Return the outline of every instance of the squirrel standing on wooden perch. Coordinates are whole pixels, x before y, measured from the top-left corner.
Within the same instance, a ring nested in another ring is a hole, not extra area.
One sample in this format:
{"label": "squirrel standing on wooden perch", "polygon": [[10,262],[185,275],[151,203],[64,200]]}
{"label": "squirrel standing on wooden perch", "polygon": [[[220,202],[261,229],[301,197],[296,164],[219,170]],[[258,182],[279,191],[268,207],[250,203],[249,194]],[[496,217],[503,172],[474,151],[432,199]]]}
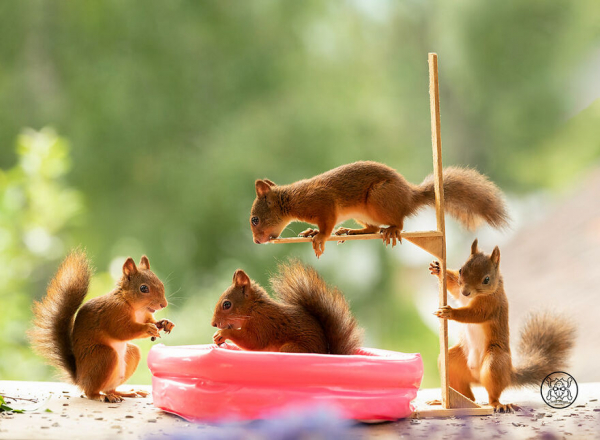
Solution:
{"label": "squirrel standing on wooden perch", "polygon": [[[575,341],[575,327],[564,318],[542,314],[532,316],[522,330],[519,350],[522,357],[521,363],[515,368],[512,363],[509,338],[508,302],[504,289],[502,276],[499,269],[500,253],[497,245],[490,256],[479,251],[477,238],[472,244],[470,257],[460,270],[447,270],[447,290],[462,305],[456,309],[446,305],[433,313],[440,318],[453,320],[464,324],[464,331],[458,344],[448,350],[449,386],[473,401],[474,396],[471,390],[471,383],[481,383],[488,392],[490,405],[498,412],[511,412],[519,407],[513,404],[500,404],[499,399],[502,391],[509,386],[540,385],[547,375],[562,368]],[[441,274],[439,262],[435,261],[430,266],[431,274],[439,278]]]}
{"label": "squirrel standing on wooden perch", "polygon": [[[255,243],[260,244],[278,237],[291,221],[302,221],[317,225],[318,229],[308,229],[299,234],[305,237],[312,237],[313,248],[318,258],[324,251],[325,243],[336,225],[348,219],[352,218],[365,227],[361,229],[338,228],[335,235],[382,233],[384,243],[394,245],[400,240],[405,217],[416,214],[421,207],[435,204],[433,175],[429,175],[420,185],[411,184],[401,174],[384,164],[368,161],[363,161],[344,165],[314,177],[287,185],[279,186],[267,179],[255,181],[256,197],[251,210],[250,222]],[[449,167],[443,170],[445,210],[468,228],[473,230],[482,220],[497,228],[505,227],[508,222],[507,210],[500,190],[484,176],[472,169]]]}
{"label": "squirrel standing on wooden perch", "polygon": [[148,258],[143,255],[137,267],[132,258],[128,258],[123,265],[123,273],[116,290],[82,304],[87,293],[91,274],[91,270],[86,256],[83,252],[73,251],[64,261],[48,286],[46,298],[34,304],[34,328],[29,332],[33,348],[53,365],[62,370],[71,381],[82,389],[89,399],[118,403],[124,397],[145,397],[148,393],[144,391],[120,392],[115,389],[129,379],[136,369],[141,356],[139,348],[127,341],[150,337],[160,337],[159,330],[170,333],[174,326],[171,321],[164,319],[157,322],[152,315],[167,306],[163,282],[151,271]]}

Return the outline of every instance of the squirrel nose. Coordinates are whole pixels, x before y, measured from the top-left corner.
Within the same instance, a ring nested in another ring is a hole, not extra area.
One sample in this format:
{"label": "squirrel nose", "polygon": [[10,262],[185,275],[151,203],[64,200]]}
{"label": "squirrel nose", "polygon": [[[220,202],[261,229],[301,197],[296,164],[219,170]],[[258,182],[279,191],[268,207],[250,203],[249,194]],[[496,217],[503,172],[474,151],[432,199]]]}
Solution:
{"label": "squirrel nose", "polygon": [[253,241],[257,244],[260,244],[260,241],[257,239],[256,239]]}
{"label": "squirrel nose", "polygon": [[166,308],[168,304],[167,300],[166,300],[162,303],[160,303],[161,308]]}
{"label": "squirrel nose", "polygon": [[213,322],[212,325],[213,327],[217,327],[217,323],[215,322]]}

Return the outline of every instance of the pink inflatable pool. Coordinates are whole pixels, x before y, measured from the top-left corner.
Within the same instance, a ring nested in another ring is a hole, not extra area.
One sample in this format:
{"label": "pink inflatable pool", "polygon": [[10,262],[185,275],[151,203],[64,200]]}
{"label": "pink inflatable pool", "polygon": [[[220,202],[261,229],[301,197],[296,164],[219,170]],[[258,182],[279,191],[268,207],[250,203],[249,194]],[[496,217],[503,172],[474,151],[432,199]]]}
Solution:
{"label": "pink inflatable pool", "polygon": [[154,405],[192,421],[214,421],[222,419],[244,420],[265,418],[281,407],[309,407],[322,404],[334,405],[345,418],[364,420],[392,420],[409,416],[413,410],[411,402],[415,397],[422,379],[423,367],[420,354],[407,354],[382,350],[363,348],[354,356],[243,351],[229,343],[219,347],[215,345],[173,346],[155,345],[149,353],[148,364],[153,376],[152,380]]}

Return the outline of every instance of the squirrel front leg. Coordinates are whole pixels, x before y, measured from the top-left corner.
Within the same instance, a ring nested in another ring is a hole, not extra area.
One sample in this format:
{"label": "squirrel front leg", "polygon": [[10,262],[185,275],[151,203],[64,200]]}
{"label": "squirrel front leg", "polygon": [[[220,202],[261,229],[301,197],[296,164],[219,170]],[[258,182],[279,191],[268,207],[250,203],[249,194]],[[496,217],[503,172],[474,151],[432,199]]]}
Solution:
{"label": "squirrel front leg", "polygon": [[439,318],[448,319],[463,323],[482,323],[490,320],[494,312],[494,302],[492,298],[481,299],[481,296],[490,296],[488,295],[482,295],[473,299],[470,304],[464,307],[454,308],[447,306],[443,306],[433,313]]}
{"label": "squirrel front leg", "polygon": [[134,321],[130,321],[125,324],[116,321],[110,332],[111,336],[118,340],[127,341],[134,339],[138,339],[150,337],[160,338],[159,330],[156,324],[152,322],[140,323]]}
{"label": "squirrel front leg", "polygon": [[[161,319],[160,321],[156,321],[156,320],[152,314],[149,314],[145,322],[147,323],[151,323],[155,325],[159,331],[162,330],[166,333],[170,334],[175,325],[173,322],[167,319]],[[151,336],[151,340],[153,341],[157,340],[155,335]]]}
{"label": "squirrel front leg", "polygon": [[228,339],[244,350],[260,350],[261,348],[253,335],[243,329],[238,329],[226,328],[224,329],[220,329],[215,332],[213,336],[213,340],[215,344],[219,345],[223,343]]}
{"label": "squirrel front leg", "polygon": [[312,239],[313,248],[318,259],[324,252],[326,240],[331,236],[336,220],[335,218],[329,218],[319,219],[318,224],[319,231]]}
{"label": "squirrel front leg", "polygon": [[[460,295],[460,287],[458,282],[459,276],[459,272],[455,270],[446,269],[446,287],[448,292],[456,299],[458,299]],[[430,265],[429,269],[432,275],[437,276],[439,280],[441,276],[441,269],[439,261],[433,261]]]}

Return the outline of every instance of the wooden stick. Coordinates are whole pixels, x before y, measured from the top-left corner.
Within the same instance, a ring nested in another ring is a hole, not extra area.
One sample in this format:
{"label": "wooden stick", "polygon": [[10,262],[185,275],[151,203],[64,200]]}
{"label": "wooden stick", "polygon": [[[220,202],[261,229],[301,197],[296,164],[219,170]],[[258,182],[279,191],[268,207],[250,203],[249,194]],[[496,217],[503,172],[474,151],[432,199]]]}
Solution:
{"label": "wooden stick", "polygon": [[[343,241],[366,240],[370,240],[375,239],[382,240],[383,236],[380,232],[375,234],[345,235],[332,235],[328,237],[326,241]],[[285,237],[283,238],[278,238],[268,241],[268,243],[273,243],[277,244],[282,243],[295,243],[312,242],[312,237]],[[420,232],[402,232],[401,235],[404,238],[437,237],[441,236],[441,232],[437,231],[424,231]]]}
{"label": "wooden stick", "polygon": [[[444,197],[441,140],[441,129],[437,54],[429,53],[428,57],[429,65],[429,85],[432,143],[434,178],[435,204],[438,231],[442,234],[442,256],[440,260],[441,273],[439,285],[439,307],[447,305],[446,264],[445,226],[444,207]],[[440,319],[440,332],[439,330],[441,360],[440,365],[440,371],[442,406],[446,409],[450,408],[450,403],[448,398],[449,392],[448,359],[448,324],[446,319]]]}

